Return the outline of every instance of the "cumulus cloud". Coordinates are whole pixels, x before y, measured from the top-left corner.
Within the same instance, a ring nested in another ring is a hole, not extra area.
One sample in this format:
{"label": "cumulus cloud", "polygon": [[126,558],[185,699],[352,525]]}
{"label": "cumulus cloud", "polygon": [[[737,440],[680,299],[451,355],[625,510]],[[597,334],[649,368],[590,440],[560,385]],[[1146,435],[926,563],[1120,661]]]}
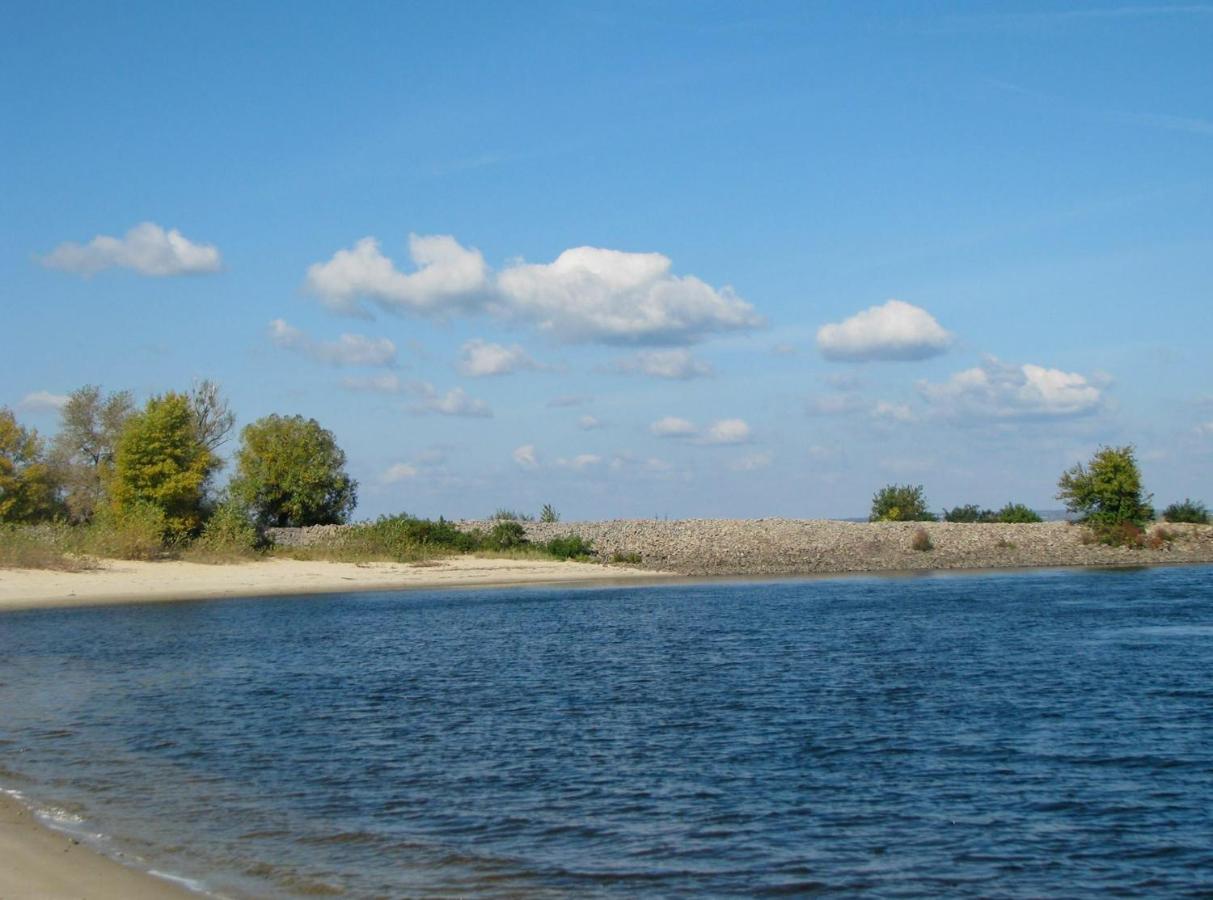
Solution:
{"label": "cumulus cloud", "polygon": [[505,320],[526,322],[564,341],[627,344],[690,344],[717,333],[750,330],[763,324],[753,307],[727,287],[716,288],[693,276],[673,275],[671,259],[657,253],[635,253],[584,246],[563,251],[552,263],[513,262],[494,276],[478,250],[463,247],[452,236],[409,236],[410,255],[417,270],[402,273],[371,236],[307,269],[306,286],[331,308],[347,314],[366,315],[365,299],[386,309],[441,318],[485,312]]}
{"label": "cumulus cloud", "polygon": [[493,416],[492,411],[484,401],[472,398],[460,386],[442,393],[429,382],[416,382],[408,385],[408,390],[420,399],[410,407],[410,411],[420,414],[430,413],[458,417],[484,418]]}
{"label": "cumulus cloud", "polygon": [[385,338],[373,338],[356,334],[342,334],[336,341],[328,342],[314,340],[282,319],[274,319],[269,326],[269,335],[272,342],[278,347],[299,352],[323,363],[336,366],[390,366],[395,364],[396,348],[393,342]]}
{"label": "cumulus cloud", "polygon": [[917,389],[937,414],[951,418],[978,418],[1009,419],[1073,417],[1091,413],[1100,408],[1103,398],[1100,388],[1083,375],[1031,364],[1011,365],[990,357],[982,365],[956,373],[943,383],[918,382]]}
{"label": "cumulus cloud", "polygon": [[671,260],[660,253],[633,253],[583,246],[564,251],[551,264],[513,264],[497,276],[498,291],[510,316],[531,321],[544,331],[571,342],[679,344],[694,342],[716,333],[754,329],[763,323],[753,307],[727,287],[716,289],[696,277],[671,275]]}
{"label": "cumulus cloud", "polygon": [[691,437],[697,434],[697,427],[688,420],[672,416],[668,416],[652,422],[649,427],[650,433],[657,437],[668,438],[680,438]]}
{"label": "cumulus cloud", "polygon": [[419,469],[412,465],[404,463],[398,463],[391,466],[384,472],[381,480],[385,484],[395,484],[416,477],[419,473]]}
{"label": "cumulus cloud", "polygon": [[578,428],[582,430],[596,430],[605,427],[604,423],[593,415],[584,415],[579,418],[577,424]]}
{"label": "cumulus cloud", "polygon": [[695,378],[711,376],[714,372],[713,367],[708,363],[694,358],[690,351],[684,348],[656,349],[640,351],[633,355],[615,362],[614,369],[619,372],[627,374],[641,374],[653,377],[678,380],[687,380]]}
{"label": "cumulus cloud", "polygon": [[725,419],[714,422],[705,429],[702,438],[702,443],[713,444],[739,444],[748,442],[751,437],[751,428],[743,419]]}
{"label": "cumulus cloud", "polygon": [[339,250],[328,262],[314,264],[308,268],[305,285],[331,309],[346,314],[367,315],[361,300],[369,299],[390,310],[444,318],[453,313],[468,313],[482,308],[488,299],[489,270],[480,252],[460,245],[453,237],[444,235],[426,236],[411,234],[409,238],[409,255],[417,270],[411,273],[400,272],[392,260],[383,254],[376,238],[366,236],[349,249]]}
{"label": "cumulus cloud", "polygon": [[892,298],[883,305],[869,308],[839,323],[823,325],[817,332],[817,349],[828,359],[838,361],[867,361],[872,360],[901,361],[920,360],[943,353],[952,343],[953,335],[941,327],[925,309]]}
{"label": "cumulus cloud", "polygon": [[348,390],[360,392],[394,394],[402,393],[404,386],[399,377],[393,373],[383,373],[364,377],[349,377],[342,379],[341,386]]}
{"label": "cumulus cloud", "polygon": [[543,368],[540,364],[530,357],[523,348],[515,344],[508,347],[476,338],[465,342],[461,348],[458,369],[464,376],[477,377],[508,374],[523,370],[533,370]]}
{"label": "cumulus cloud", "polygon": [[43,390],[39,390],[25,395],[19,403],[19,407],[24,410],[35,411],[54,411],[61,410],[69,401],[69,395],[57,394]]}
{"label": "cumulus cloud", "polygon": [[525,444],[515,449],[512,453],[512,458],[515,463],[524,469],[533,470],[539,467],[539,462],[536,447],[532,444]]}
{"label": "cumulus cloud", "polygon": [[121,238],[100,234],[85,244],[66,242],[61,244],[40,259],[45,267],[86,275],[112,268],[126,268],[147,276],[159,277],[214,272],[221,268],[221,255],[214,245],[193,243],[175,229],[166,230],[152,222],[143,222],[131,229]]}

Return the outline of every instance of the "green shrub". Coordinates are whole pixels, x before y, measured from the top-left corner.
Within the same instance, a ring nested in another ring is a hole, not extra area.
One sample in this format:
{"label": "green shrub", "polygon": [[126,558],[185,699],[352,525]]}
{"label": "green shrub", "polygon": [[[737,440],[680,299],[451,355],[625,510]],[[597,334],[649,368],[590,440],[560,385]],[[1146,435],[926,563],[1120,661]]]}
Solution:
{"label": "green shrub", "polygon": [[1025,504],[1007,503],[996,515],[996,521],[1002,523],[1039,523],[1043,521],[1037,513]]}
{"label": "green shrub", "polygon": [[111,507],[102,507],[96,514],[92,523],[85,530],[84,546],[87,552],[100,557],[131,560],[151,560],[163,556],[166,548],[167,517],[162,508],[149,502],[136,501],[118,510]]}
{"label": "green shrub", "polygon": [[527,542],[525,529],[519,521],[513,520],[501,520],[495,524],[485,540],[486,548],[494,550],[506,550],[524,546]]}
{"label": "green shrub", "polygon": [[643,559],[640,553],[636,552],[617,552],[611,556],[611,563],[637,566],[642,565]]}
{"label": "green shrub", "polygon": [[925,552],[932,550],[934,546],[929,534],[922,528],[918,528],[914,533],[911,543],[912,549],[916,551]]}
{"label": "green shrub", "polygon": [[986,523],[998,521],[998,514],[989,509],[983,509],[973,503],[944,510],[943,521],[957,523]]}
{"label": "green shrub", "polygon": [[549,554],[558,559],[589,559],[593,554],[592,543],[575,534],[554,538],[547,542],[544,548]]}
{"label": "green shrub", "polygon": [[560,521],[560,515],[551,504],[544,504],[539,517],[540,522],[547,523],[555,523]]}
{"label": "green shrub", "polygon": [[1210,524],[1209,510],[1202,502],[1186,499],[1180,503],[1173,503],[1164,509],[1161,517],[1168,523]]}
{"label": "green shrub", "polygon": [[923,487],[910,485],[887,485],[874,495],[871,508],[870,521],[936,521],[937,517],[929,511],[925,500]]}
{"label": "green shrub", "polygon": [[218,561],[253,557],[263,542],[259,532],[244,507],[234,501],[226,501],[217,506],[205,524],[202,533],[190,549],[191,555],[203,561]]}

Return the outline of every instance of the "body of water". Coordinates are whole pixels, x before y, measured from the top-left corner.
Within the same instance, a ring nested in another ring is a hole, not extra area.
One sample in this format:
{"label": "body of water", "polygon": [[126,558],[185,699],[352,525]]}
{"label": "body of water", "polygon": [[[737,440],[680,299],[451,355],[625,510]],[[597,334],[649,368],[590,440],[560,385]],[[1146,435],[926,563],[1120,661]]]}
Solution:
{"label": "body of water", "polygon": [[31,797],[67,826],[227,896],[725,896],[859,891],[883,896],[1210,895],[1213,881],[1213,567],[1179,567],[1139,571],[1053,572],[571,590],[559,589],[353,595],[24,612],[0,615],[0,785]]}

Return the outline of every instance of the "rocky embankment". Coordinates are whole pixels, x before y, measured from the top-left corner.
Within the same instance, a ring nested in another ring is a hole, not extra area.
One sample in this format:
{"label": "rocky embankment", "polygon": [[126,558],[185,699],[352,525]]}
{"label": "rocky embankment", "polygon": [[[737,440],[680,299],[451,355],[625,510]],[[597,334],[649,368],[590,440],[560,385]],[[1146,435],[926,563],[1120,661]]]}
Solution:
{"label": "rocky embankment", "polygon": [[[621,520],[597,522],[523,523],[529,540],[538,542],[575,533],[592,542],[597,558],[690,575],[793,575],[873,571],[1062,566],[1123,566],[1189,562],[1213,562],[1213,526],[1180,525],[1152,526],[1147,532],[1147,547],[1108,547],[1093,542],[1088,528],[1060,522],[1036,524],[874,523],[771,518],[755,520]],[[333,525],[310,529],[277,529],[273,537],[283,544],[313,543],[335,533]],[[460,528],[490,530],[492,522],[462,522]],[[915,549],[919,530],[927,535],[930,549]]]}

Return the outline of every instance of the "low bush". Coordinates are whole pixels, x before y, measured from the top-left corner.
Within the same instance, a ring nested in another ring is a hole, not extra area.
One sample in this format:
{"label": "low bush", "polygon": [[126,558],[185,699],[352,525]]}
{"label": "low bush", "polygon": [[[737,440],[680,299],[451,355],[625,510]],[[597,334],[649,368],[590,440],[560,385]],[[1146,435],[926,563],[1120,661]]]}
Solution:
{"label": "low bush", "polygon": [[186,551],[187,558],[203,562],[220,562],[254,558],[265,542],[245,509],[235,502],[227,501],[217,506],[205,524],[201,535]]}
{"label": "low bush", "polygon": [[518,520],[503,520],[496,523],[486,537],[484,542],[487,549],[496,550],[507,550],[520,547],[528,543],[523,525]]}
{"label": "low bush", "polygon": [[1024,504],[1008,503],[996,514],[996,521],[1002,523],[1039,523],[1043,521],[1040,515]]}
{"label": "low bush", "polygon": [[1175,541],[1177,534],[1175,531],[1160,526],[1153,529],[1145,538],[1145,546],[1153,550],[1157,550],[1165,548]]}
{"label": "low bush", "polygon": [[1109,524],[1091,524],[1092,541],[1108,546],[1139,549],[1145,545],[1145,535],[1142,529],[1131,522],[1125,521],[1119,523]]}
{"label": "low bush", "polygon": [[98,557],[132,560],[152,560],[164,556],[168,548],[165,537],[168,525],[164,511],[159,507],[149,503],[135,502],[120,510],[102,506],[85,531],[83,545],[85,551]]}
{"label": "low bush", "polygon": [[560,519],[560,515],[551,504],[544,504],[540,512],[539,521],[543,523],[557,523]]}
{"label": "low bush", "polygon": [[490,521],[534,522],[534,517],[528,514],[506,508],[497,508],[490,518]]}
{"label": "low bush", "polygon": [[67,571],[79,571],[95,567],[95,563],[81,552],[81,532],[64,523],[43,523],[35,525],[0,524],[0,568],[53,569]]}
{"label": "low bush", "polygon": [[999,521],[997,515],[993,510],[981,508],[973,503],[944,510],[943,520],[947,522],[958,523],[986,523]]}
{"label": "low bush", "polygon": [[618,564],[638,566],[643,563],[643,559],[640,553],[636,552],[629,552],[625,553],[617,552],[611,556],[611,563]]}
{"label": "low bush", "polygon": [[936,521],[937,517],[929,511],[924,496],[924,488],[920,485],[887,485],[876,493],[873,498],[869,521]]}
{"label": "low bush", "polygon": [[1210,518],[1208,509],[1202,502],[1186,499],[1179,503],[1173,503],[1164,509],[1162,516],[1163,520],[1169,523],[1209,524]]}
{"label": "low bush", "polygon": [[918,528],[914,533],[911,543],[912,549],[916,551],[925,552],[932,550],[934,546],[929,534],[922,528]]}
{"label": "low bush", "polygon": [[545,551],[555,558],[564,560],[573,559],[582,560],[590,558],[593,554],[592,544],[578,535],[574,534],[552,539],[544,545]]}

